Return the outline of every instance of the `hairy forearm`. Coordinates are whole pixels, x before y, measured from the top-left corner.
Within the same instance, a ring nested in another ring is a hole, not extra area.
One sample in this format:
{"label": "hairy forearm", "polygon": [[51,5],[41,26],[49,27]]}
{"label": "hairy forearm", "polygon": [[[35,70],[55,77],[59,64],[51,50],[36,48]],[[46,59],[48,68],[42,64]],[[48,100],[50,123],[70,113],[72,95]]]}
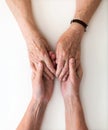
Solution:
{"label": "hairy forearm", "polygon": [[17,130],[40,130],[40,127],[42,122],[43,116],[47,105],[48,104],[43,102],[37,101],[31,100],[31,101],[23,118],[17,128]]}
{"label": "hairy forearm", "polygon": [[76,0],[76,10],[74,18],[80,19],[87,23],[89,22],[91,18],[98,6],[101,1],[102,0]]}
{"label": "hairy forearm", "polygon": [[68,97],[64,100],[65,104],[65,109],[66,123],[66,130],[88,130],[88,129],[85,122],[83,111],[81,104],[80,99],[78,95],[73,95],[72,97]]}
{"label": "hairy forearm", "polygon": [[35,22],[32,11],[32,5],[31,0],[6,0],[7,3],[12,13],[15,17],[17,21],[24,36],[26,40],[29,40],[31,38],[32,34],[36,34],[35,35],[39,33],[39,31],[35,23]]}

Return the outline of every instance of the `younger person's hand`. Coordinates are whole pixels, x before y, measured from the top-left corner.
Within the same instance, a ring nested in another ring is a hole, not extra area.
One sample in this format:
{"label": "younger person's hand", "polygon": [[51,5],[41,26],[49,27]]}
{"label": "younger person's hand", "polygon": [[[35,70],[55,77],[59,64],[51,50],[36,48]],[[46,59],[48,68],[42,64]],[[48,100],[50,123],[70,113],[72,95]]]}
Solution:
{"label": "younger person's hand", "polygon": [[73,58],[72,57],[69,61],[69,75],[67,80],[65,81],[61,81],[61,86],[62,94],[64,98],[68,96],[70,97],[71,96],[74,94],[76,95],[79,94],[79,90],[80,84],[82,77],[82,72],[81,65],[77,66],[79,67],[77,69],[76,66],[75,59]]}
{"label": "younger person's hand", "polygon": [[48,102],[50,99],[51,98],[54,86],[54,80],[48,79],[44,76],[43,75],[44,70],[44,66],[42,62],[39,62],[37,68],[36,69],[36,73],[33,73],[32,76],[32,83],[33,91],[32,98],[39,101],[45,102],[49,103]]}

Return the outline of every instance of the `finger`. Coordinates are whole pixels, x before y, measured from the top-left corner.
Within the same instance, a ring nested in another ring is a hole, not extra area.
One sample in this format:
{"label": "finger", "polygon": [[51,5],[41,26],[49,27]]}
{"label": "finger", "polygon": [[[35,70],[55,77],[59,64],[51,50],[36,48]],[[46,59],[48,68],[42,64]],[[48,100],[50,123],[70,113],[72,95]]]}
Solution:
{"label": "finger", "polygon": [[76,62],[76,67],[77,69],[80,63],[80,47],[79,50],[77,50],[75,58]]}
{"label": "finger", "polygon": [[72,57],[69,61],[69,75],[73,78],[74,77],[75,79],[76,75],[76,68],[75,59],[73,58]]}
{"label": "finger", "polygon": [[55,60],[56,58],[56,56],[54,52],[52,51],[50,51],[49,54],[52,60]]}
{"label": "finger", "polygon": [[60,59],[59,59],[57,64],[57,68],[56,75],[58,78],[64,66],[65,62],[64,60]]}
{"label": "finger", "polygon": [[77,70],[77,74],[80,80],[81,78],[82,80],[83,73],[81,64],[80,64]]}
{"label": "finger", "polygon": [[36,73],[38,80],[41,80],[43,75],[43,63],[41,62],[40,61],[37,65],[38,68],[37,69]]}
{"label": "finger", "polygon": [[68,59],[65,63],[64,67],[59,76],[59,79],[62,80],[63,79],[65,75],[69,70]]}
{"label": "finger", "polygon": [[56,56],[54,52],[52,51],[50,51],[49,54],[54,67],[56,70]]}
{"label": "finger", "polygon": [[56,71],[57,66],[56,61],[53,61],[53,64]]}
{"label": "finger", "polygon": [[44,77],[48,80],[52,80],[51,79],[44,71],[43,76]]}
{"label": "finger", "polygon": [[67,80],[69,75],[69,71],[64,75],[63,80],[64,81],[66,81]]}
{"label": "finger", "polygon": [[80,59],[76,59],[78,60],[75,60],[76,68],[78,68],[80,64]]}
{"label": "finger", "polygon": [[44,70],[46,74],[50,79],[54,79],[54,76],[51,72],[47,67],[48,66],[44,65]]}
{"label": "finger", "polygon": [[46,56],[44,61],[48,69],[54,74],[55,74],[55,70],[53,65],[48,55]]}
{"label": "finger", "polygon": [[79,50],[77,50],[75,57],[75,59],[80,59],[80,55],[81,55]]}

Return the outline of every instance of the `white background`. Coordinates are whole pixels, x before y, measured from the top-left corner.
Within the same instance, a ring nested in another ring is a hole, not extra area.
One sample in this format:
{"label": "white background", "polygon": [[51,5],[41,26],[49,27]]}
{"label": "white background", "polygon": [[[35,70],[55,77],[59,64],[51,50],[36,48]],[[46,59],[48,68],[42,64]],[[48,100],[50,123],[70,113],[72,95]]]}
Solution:
{"label": "white background", "polygon": [[[0,0],[0,130],[15,130],[24,113],[29,102],[31,97],[31,72],[28,57],[26,45],[22,35],[18,26],[14,18],[8,8],[4,0]],[[81,85],[81,98],[86,118],[87,123],[90,130],[108,130],[108,100],[107,102],[108,96],[108,79],[107,81],[108,73],[108,59],[107,55],[108,51],[108,0],[102,0],[101,4],[90,22],[87,31],[84,36],[81,46],[82,50],[81,58],[83,67],[84,74],[83,79]],[[57,41],[60,36],[68,27],[70,22],[73,17],[75,9],[75,0],[33,0],[33,9],[36,21],[40,29],[46,37],[54,49]],[[44,117],[44,121],[42,126],[42,130],[65,130],[65,126],[64,107],[63,100],[61,95],[60,88],[58,80],[56,80],[54,93],[52,98],[48,106]]]}

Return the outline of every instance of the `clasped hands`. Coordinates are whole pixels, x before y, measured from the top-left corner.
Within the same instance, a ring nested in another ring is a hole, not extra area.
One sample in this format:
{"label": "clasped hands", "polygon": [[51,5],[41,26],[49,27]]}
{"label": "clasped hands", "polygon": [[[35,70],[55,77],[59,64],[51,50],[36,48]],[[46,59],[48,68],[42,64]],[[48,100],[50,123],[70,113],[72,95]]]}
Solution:
{"label": "clasped hands", "polygon": [[37,99],[48,102],[50,99],[53,91],[54,85],[54,79],[56,76],[59,80],[61,84],[61,88],[63,97],[64,97],[69,94],[69,95],[75,93],[73,94],[78,94],[79,90],[79,86],[81,79],[82,75],[82,71],[80,63],[80,44],[83,34],[84,30],[73,24],[73,26],[69,27],[69,28],[60,38],[57,44],[56,49],[56,53],[55,53],[52,51],[51,50],[45,38],[44,38],[39,34],[35,41],[34,39],[33,42],[28,49],[29,49],[29,54],[31,66],[33,71],[32,73],[33,99]]}
{"label": "clasped hands", "polygon": [[47,105],[48,104],[53,92],[54,86],[54,80],[56,76],[59,79],[60,83],[61,90],[63,97],[65,105],[66,117],[66,130],[87,130],[80,101],[79,95],[79,91],[80,83],[82,76],[82,71],[80,63],[80,45],[81,39],[83,35],[84,29],[80,28],[81,26],[78,28],[74,23],[61,37],[58,42],[56,48],[56,53],[53,52],[50,48],[47,42],[43,37],[43,36],[39,34],[33,35],[36,37],[33,37],[32,42],[28,43],[28,49],[30,61],[32,69],[32,97],[31,101],[23,118],[17,129],[18,130],[24,130],[22,129],[29,130],[40,130],[41,125],[43,116]]}

